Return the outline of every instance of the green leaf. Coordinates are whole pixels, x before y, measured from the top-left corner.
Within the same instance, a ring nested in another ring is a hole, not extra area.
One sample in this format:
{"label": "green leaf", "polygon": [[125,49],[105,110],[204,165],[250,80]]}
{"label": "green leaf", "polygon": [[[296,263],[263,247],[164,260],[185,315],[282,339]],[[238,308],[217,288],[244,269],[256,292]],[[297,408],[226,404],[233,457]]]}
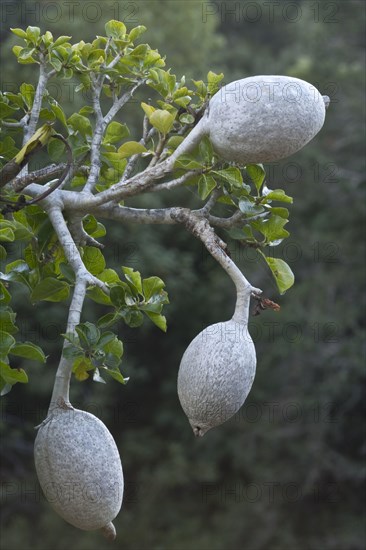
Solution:
{"label": "green leaf", "polygon": [[28,26],[26,30],[26,35],[28,40],[32,42],[35,46],[40,36],[40,28],[38,27],[32,26]]}
{"label": "green leaf", "polygon": [[287,263],[281,259],[276,258],[266,257],[262,252],[262,254],[270,269],[275,279],[278,288],[280,293],[283,294],[294,284],[295,277],[291,269]]}
{"label": "green leaf", "polygon": [[202,174],[202,175],[199,180],[198,185],[198,192],[202,200],[205,200],[216,186],[216,182],[214,178],[213,177],[208,175]]}
{"label": "green leaf", "polygon": [[28,359],[42,362],[46,362],[46,357],[42,349],[38,346],[30,342],[23,342],[21,343],[17,343],[10,349],[10,354],[17,356],[23,357]]}
{"label": "green leaf", "polygon": [[112,121],[107,127],[105,135],[103,139],[103,144],[114,144],[120,142],[121,140],[129,135],[129,131],[127,126],[116,121]]}
{"label": "green leaf", "polygon": [[18,382],[23,383],[28,383],[28,377],[26,373],[23,369],[13,369],[7,364],[0,360],[0,375],[4,380],[8,384],[13,385]]}
{"label": "green leaf", "polygon": [[287,203],[293,203],[293,198],[289,196],[288,197],[282,189],[278,189],[271,191],[265,195],[265,199],[279,201]]}
{"label": "green leaf", "polygon": [[72,127],[72,128],[75,132],[77,131],[84,137],[93,135],[92,134],[92,127],[90,122],[88,118],[77,113],[74,113],[67,119],[68,125]]}
{"label": "green leaf", "polygon": [[120,359],[123,355],[123,345],[122,341],[118,339],[116,335],[112,333],[104,333],[101,339],[106,337],[107,335],[111,337],[107,343],[106,341],[103,345],[103,350],[107,353],[109,353],[115,356]]}
{"label": "green leaf", "polygon": [[51,160],[55,162],[59,161],[63,155],[65,150],[65,145],[61,140],[53,138],[51,138],[47,146],[47,150]]}
{"label": "green leaf", "polygon": [[227,183],[228,183],[230,187],[235,188],[242,188],[243,180],[241,172],[238,168],[234,167],[228,167],[228,168],[221,170],[216,171],[212,171],[212,174],[217,175],[221,179]]}
{"label": "green leaf", "polygon": [[23,29],[17,28],[10,28],[11,32],[13,33],[17,36],[21,38],[27,39],[27,34]]}
{"label": "green leaf", "polygon": [[87,371],[95,369],[94,368],[90,359],[83,356],[81,356],[76,358],[73,364],[73,368],[72,371],[74,374],[76,379],[80,381],[83,381],[90,377]]}
{"label": "green leaf", "polygon": [[175,120],[175,116],[166,110],[157,109],[150,115],[149,120],[153,127],[155,127],[158,131],[164,135],[168,134],[172,128]]}
{"label": "green leaf", "polygon": [[166,332],[167,330],[167,324],[165,316],[158,314],[146,311],[146,314],[155,325],[163,331]]}
{"label": "green leaf", "polygon": [[269,219],[253,221],[251,224],[254,229],[261,232],[265,237],[267,243],[274,243],[278,244],[283,239],[289,237],[289,232],[284,229],[284,225],[288,223],[288,220],[276,215],[271,215]]}
{"label": "green leaf", "polygon": [[265,211],[264,207],[259,205],[259,206],[252,202],[249,199],[243,198],[239,200],[239,210],[248,216],[251,216],[259,214],[264,212]]}
{"label": "green leaf", "polygon": [[156,294],[159,294],[161,290],[165,287],[165,284],[163,280],[156,276],[152,276],[154,277],[150,277],[143,280],[142,285],[143,294],[145,298],[145,301],[149,301],[152,296]]}
{"label": "green leaf", "polygon": [[35,92],[34,87],[32,84],[22,83],[20,87],[20,93],[22,94],[22,98],[24,102],[28,109],[32,109]]}
{"label": "green leaf", "polygon": [[139,272],[135,271],[131,268],[122,266],[122,269],[126,279],[133,287],[139,294],[142,294],[142,285],[141,276]]}
{"label": "green leaf", "polygon": [[65,127],[66,128],[68,128],[66,117],[63,110],[62,109],[56,101],[57,100],[52,100],[51,108],[54,113],[56,117]]}
{"label": "green leaf", "polygon": [[125,292],[124,288],[120,285],[114,285],[110,290],[110,297],[111,301],[114,306],[119,308],[125,305],[126,304],[125,299]]}
{"label": "green leaf", "polygon": [[18,109],[14,107],[12,107],[6,103],[1,101],[0,104],[0,119],[3,119],[14,114]]}
{"label": "green leaf", "polygon": [[128,36],[129,40],[132,42],[134,42],[139,36],[145,32],[146,32],[147,28],[145,26],[141,25],[140,25],[131,30]]}
{"label": "green leaf", "polygon": [[133,155],[142,153],[147,151],[147,149],[141,144],[135,141],[129,141],[121,145],[118,149],[118,154],[120,159],[129,157]]}
{"label": "green leaf", "polygon": [[202,169],[203,167],[202,163],[198,162],[193,156],[189,155],[181,155],[176,161],[175,166],[179,168],[183,168],[186,170],[193,170]]}
{"label": "green leaf", "polygon": [[100,249],[93,247],[85,247],[83,250],[83,261],[86,268],[93,275],[97,275],[101,273],[106,267],[106,263],[103,255]]}
{"label": "green leaf", "polygon": [[[179,121],[183,124],[193,124],[193,123],[195,120],[194,116],[188,113],[184,113],[179,116]],[[178,103],[178,101],[175,102]]]}
{"label": "green leaf", "polygon": [[245,166],[246,171],[253,182],[258,192],[259,192],[265,179],[266,174],[264,168],[262,164],[249,164]]}
{"label": "green leaf", "polygon": [[31,294],[31,302],[44,301],[59,302],[67,299],[69,295],[69,285],[65,282],[51,277],[47,277],[38,284],[36,285]]}
{"label": "green leaf", "polygon": [[217,74],[211,71],[209,71],[207,75],[207,82],[208,86],[207,87],[210,94],[210,95],[214,95],[219,89],[220,82],[221,82],[224,77],[224,73]]}
{"label": "green leaf", "polygon": [[11,298],[11,296],[4,284],[0,282],[0,302],[3,302],[1,303],[6,304],[10,302]]}
{"label": "green leaf", "polygon": [[287,208],[281,207],[270,207],[270,212],[273,214],[281,217],[287,219],[289,215],[289,211]]}
{"label": "green leaf", "polygon": [[13,231],[9,227],[5,227],[7,228],[0,229],[0,241],[8,242],[12,242],[15,240],[15,236]]}
{"label": "green leaf", "polygon": [[98,342],[100,338],[100,332],[98,328],[94,324],[89,322],[80,323],[80,324],[76,326],[76,331],[79,337],[81,345],[87,348],[95,346]]}
{"label": "green leaf", "polygon": [[10,350],[14,345],[16,341],[15,340],[9,333],[4,331],[0,331],[0,356],[5,357],[7,356]]}
{"label": "green leaf", "polygon": [[59,37],[58,37],[55,42],[54,41],[53,47],[57,47],[67,42],[73,37],[69,36],[63,35]]}
{"label": "green leaf", "polygon": [[141,102],[141,106],[145,113],[148,118],[150,119],[150,117],[154,112],[156,109],[150,105],[143,102]]}
{"label": "green leaf", "polygon": [[144,320],[143,314],[139,311],[130,310],[130,311],[123,312],[123,318],[127,325],[132,328],[136,328],[142,325],[142,324]]}
{"label": "green leaf", "polygon": [[123,39],[126,33],[126,26],[120,21],[115,20],[111,20],[105,24],[105,29],[107,37],[110,37],[114,39]]}

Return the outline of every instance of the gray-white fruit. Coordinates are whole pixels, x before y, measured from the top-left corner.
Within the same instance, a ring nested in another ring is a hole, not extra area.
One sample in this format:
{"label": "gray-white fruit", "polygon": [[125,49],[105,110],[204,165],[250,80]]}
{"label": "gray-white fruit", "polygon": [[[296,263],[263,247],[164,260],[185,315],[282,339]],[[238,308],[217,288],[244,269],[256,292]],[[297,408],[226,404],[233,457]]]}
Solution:
{"label": "gray-white fruit", "polygon": [[307,82],[293,77],[268,75],[262,75],[237,80],[221,88],[211,99],[203,117],[188,136],[172,155],[172,161],[192,150],[206,134],[209,137],[216,152],[222,159],[244,165],[250,163],[273,162],[290,156],[306,145],[322,128],[325,118],[325,110],[329,103],[329,98],[321,95],[315,87]]}
{"label": "gray-white fruit", "polygon": [[122,467],[118,450],[112,436],[104,424],[93,415],[84,411],[71,408],[63,408],[57,407],[40,427],[35,442],[35,465],[40,484],[47,499],[56,512],[64,519],[76,527],[85,530],[102,529],[104,535],[113,540],[116,534],[112,521],[121,509],[124,485]]}
{"label": "gray-white fruit", "polygon": [[233,319],[226,322],[217,323],[206,328],[194,338],[183,355],[178,374],[178,394],[180,402],[196,436],[202,436],[210,429],[223,423],[235,414],[243,404],[251,388],[255,376],[256,366],[256,354],[254,345],[247,328],[247,322],[238,322]]}

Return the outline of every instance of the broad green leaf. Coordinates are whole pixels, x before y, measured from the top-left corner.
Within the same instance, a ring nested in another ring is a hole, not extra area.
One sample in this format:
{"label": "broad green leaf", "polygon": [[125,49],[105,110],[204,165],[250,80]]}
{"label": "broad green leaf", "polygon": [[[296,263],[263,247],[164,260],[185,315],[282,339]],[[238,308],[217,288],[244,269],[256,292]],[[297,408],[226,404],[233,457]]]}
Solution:
{"label": "broad green leaf", "polygon": [[47,277],[38,284],[36,285],[31,294],[31,302],[44,301],[59,302],[64,300],[68,298],[69,294],[69,285],[65,282],[51,277]]}
{"label": "broad green leaf", "polygon": [[13,33],[17,36],[21,38],[27,39],[27,34],[23,29],[17,28],[10,28],[11,32]]}
{"label": "broad green leaf", "polygon": [[139,311],[132,310],[125,312],[123,312],[123,318],[127,325],[132,328],[136,328],[142,325],[142,324],[144,320],[143,314]]}
{"label": "broad green leaf", "polygon": [[199,180],[198,185],[198,192],[202,200],[205,200],[216,186],[216,182],[214,178],[213,177],[208,175],[202,174]]}
{"label": "broad green leaf", "polygon": [[[2,304],[6,304],[10,302],[11,298],[11,296],[4,284],[1,281],[0,284],[0,301]],[[1,246],[0,248],[2,248]]]}
{"label": "broad green leaf", "polygon": [[149,120],[153,127],[155,127],[158,131],[164,135],[168,134],[171,130],[173,126],[175,118],[175,115],[171,114],[166,110],[157,109],[150,115]]}
{"label": "broad green leaf", "polygon": [[[184,113],[179,116],[179,121],[183,124],[193,124],[195,120],[194,116],[188,113]],[[177,102],[178,104],[178,101]]]}
{"label": "broad green leaf", "polygon": [[110,334],[115,337],[113,338],[108,342],[104,344],[103,348],[106,353],[109,353],[119,358],[120,359],[123,355],[123,342],[116,337],[117,336]]}
{"label": "broad green leaf", "polygon": [[224,77],[224,73],[217,74],[211,71],[209,71],[207,75],[207,87],[210,94],[210,95],[214,95],[219,89],[220,85],[220,83]]}
{"label": "broad green leaf", "polygon": [[88,118],[77,113],[73,113],[67,120],[69,126],[71,126],[74,131],[77,131],[84,137],[92,135],[92,129],[91,124]]}
{"label": "broad green leaf", "polygon": [[147,311],[146,314],[155,325],[163,331],[166,332],[167,330],[167,324],[165,316]]}
{"label": "broad green leaf", "polygon": [[89,288],[86,295],[96,303],[103,305],[107,305],[109,306],[111,305],[111,301],[109,296],[103,292],[104,291],[100,288],[95,286],[96,287]]}
{"label": "broad green leaf", "polygon": [[9,307],[3,306],[1,307],[0,308],[0,325],[4,331],[9,333],[11,334],[15,334],[19,331],[15,324],[16,315]]}
{"label": "broad green leaf", "polygon": [[257,205],[249,200],[245,199],[247,198],[242,198],[239,202],[239,210],[248,216],[251,216],[259,214],[264,212],[265,210],[263,206],[259,205]]}
{"label": "broad green leaf", "polygon": [[291,269],[287,263],[281,259],[268,257],[262,254],[270,269],[275,279],[278,288],[280,293],[283,294],[293,285],[295,280],[294,275]]}
{"label": "broad green leaf", "polygon": [[118,154],[120,159],[128,158],[129,157],[133,155],[142,153],[147,151],[147,149],[141,144],[135,141],[129,141],[121,145],[118,149]]}
{"label": "broad green leaf", "polygon": [[10,354],[17,356],[23,357],[28,359],[42,362],[46,362],[46,357],[42,349],[38,346],[30,342],[23,342],[21,343],[17,343],[10,349]]}
{"label": "broad green leaf", "polygon": [[287,219],[289,215],[289,211],[287,208],[281,207],[270,207],[270,212],[273,214],[281,217]]}
{"label": "broad green leaf", "polygon": [[14,345],[16,341],[15,340],[8,332],[4,331],[0,331],[0,356],[6,357],[8,354],[10,350]]}
{"label": "broad green leaf", "polygon": [[65,144],[60,140],[51,138],[49,142],[48,141],[47,149],[49,156],[52,161],[57,162],[60,160],[64,153],[65,149]]}
{"label": "broad green leaf", "polygon": [[85,247],[83,250],[83,254],[82,258],[85,266],[92,275],[97,275],[101,273],[106,267],[106,263],[103,255],[100,249],[93,247]]}
{"label": "broad green leaf", "polygon": [[18,109],[11,106],[4,102],[0,101],[0,119],[3,119],[14,114]]}
{"label": "broad green leaf", "polygon": [[233,188],[242,188],[243,180],[241,172],[238,168],[234,167],[228,167],[228,168],[221,170],[216,171],[212,171],[212,174],[217,176],[221,179],[229,184]]}
{"label": "broad green leaf", "polygon": [[181,155],[176,161],[175,166],[179,168],[183,168],[186,170],[193,170],[202,169],[203,167],[202,163],[198,162],[193,156],[189,155]]}
{"label": "broad green leaf", "polygon": [[100,273],[98,274],[98,278],[109,285],[120,282],[120,279],[116,271],[110,268],[107,268]]}
{"label": "broad green leaf", "polygon": [[165,286],[165,284],[163,280],[158,277],[154,276],[144,279],[142,283],[143,294],[145,298],[146,301],[149,301],[151,297],[155,294],[158,294]]}
{"label": "broad green leaf", "polygon": [[23,383],[28,383],[28,377],[26,373],[23,369],[13,369],[7,364],[0,360],[0,376],[4,379],[6,383],[13,385],[18,382]]}
{"label": "broad green leaf", "polygon": [[81,357],[77,357],[74,362],[72,371],[74,374],[76,379],[80,381],[83,381],[90,377],[87,371],[95,369],[94,368],[90,359],[83,356]]}
{"label": "broad green leaf", "polygon": [[268,194],[264,195],[266,199],[278,201],[288,203],[293,203],[293,198],[289,196],[288,197],[282,189],[271,190]]}
{"label": "broad green leaf", "polygon": [[123,39],[126,33],[126,26],[120,21],[115,20],[111,20],[105,24],[105,29],[107,37],[110,37],[114,39]]}
{"label": "broad green leaf", "polygon": [[150,119],[150,117],[154,112],[156,109],[150,105],[143,102],[141,102],[141,106],[145,113],[148,118]]}
{"label": "broad green leaf", "polygon": [[125,297],[125,293],[124,288],[120,285],[114,285],[110,290],[110,297],[111,301],[114,306],[119,308],[125,305],[126,304]]}
{"label": "broad green leaf", "polygon": [[245,166],[246,171],[250,177],[254,184],[258,192],[259,192],[265,179],[266,174],[264,168],[262,164],[249,164]]}
{"label": "broad green leaf", "polygon": [[117,143],[129,135],[129,131],[126,124],[122,124],[116,121],[112,121],[107,127],[105,135],[103,139],[103,144],[113,144]]}
{"label": "broad green leaf", "polygon": [[12,242],[15,240],[15,236],[13,230],[7,227],[6,228],[0,229],[0,241],[8,242]]}
{"label": "broad green leaf", "polygon": [[126,279],[131,283],[138,293],[142,294],[142,285],[141,276],[139,272],[135,271],[131,268],[122,266],[122,269]]}
{"label": "broad green leaf", "polygon": [[70,41],[72,37],[70,36],[62,35],[57,38],[53,45],[55,47],[57,47],[67,42],[69,42],[69,39]]}
{"label": "broad green leaf", "polygon": [[34,86],[32,84],[22,83],[20,87],[20,92],[22,96],[24,102],[28,109],[32,108],[35,92]]}
{"label": "broad green leaf", "polygon": [[35,26],[28,26],[26,30],[27,39],[33,43],[34,44],[36,44],[40,36],[40,28]]}
{"label": "broad green leaf", "polygon": [[51,103],[51,108],[54,113],[56,117],[65,127],[66,128],[68,127],[66,117],[62,109],[56,101],[57,100],[53,100],[52,105]]}
{"label": "broad green leaf", "polygon": [[[288,223],[288,220],[276,215],[271,215],[269,219],[261,220],[257,220],[252,222],[252,227],[256,230],[261,232],[265,237],[267,243],[272,243],[283,239],[289,237],[289,232],[284,229],[284,225]],[[275,243],[279,245],[279,242]]]}
{"label": "broad green leaf", "polygon": [[95,346],[98,342],[100,338],[100,332],[98,328],[94,324],[89,322],[80,323],[80,324],[76,326],[76,331],[81,341],[82,346],[90,347]]}
{"label": "broad green leaf", "polygon": [[128,36],[129,40],[132,42],[133,42],[142,34],[147,30],[145,26],[141,25],[139,25],[131,30]]}
{"label": "broad green leaf", "polygon": [[110,376],[117,381],[122,384],[126,384],[129,379],[130,378],[124,378],[121,373],[118,369],[110,369],[106,368],[102,370]]}

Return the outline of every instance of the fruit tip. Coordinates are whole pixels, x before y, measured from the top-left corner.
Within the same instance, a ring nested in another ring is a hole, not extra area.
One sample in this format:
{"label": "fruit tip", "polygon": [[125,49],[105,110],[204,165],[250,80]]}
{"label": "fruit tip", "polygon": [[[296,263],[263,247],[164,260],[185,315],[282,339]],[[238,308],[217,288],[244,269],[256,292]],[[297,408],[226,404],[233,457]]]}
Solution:
{"label": "fruit tip", "polygon": [[108,524],[101,528],[101,531],[103,535],[107,540],[111,542],[115,540],[116,538],[116,530],[112,522],[109,522]]}

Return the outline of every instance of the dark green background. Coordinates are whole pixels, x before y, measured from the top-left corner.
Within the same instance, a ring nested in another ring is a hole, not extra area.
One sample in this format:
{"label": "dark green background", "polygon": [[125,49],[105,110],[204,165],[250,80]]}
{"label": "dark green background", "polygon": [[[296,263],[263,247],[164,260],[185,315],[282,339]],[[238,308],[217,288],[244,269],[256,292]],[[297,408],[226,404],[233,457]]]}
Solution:
{"label": "dark green background", "polygon": [[[130,27],[143,23],[149,27],[146,41],[167,55],[167,63],[177,75],[205,79],[208,69],[225,72],[225,82],[256,74],[287,74],[308,80],[332,98],[323,130],[303,151],[276,165],[267,165],[269,188],[282,187],[295,198],[288,227],[291,237],[273,253],[289,262],[296,276],[295,286],[284,296],[279,296],[267,268],[252,253],[230,242],[232,256],[254,285],[281,304],[281,313],[267,312],[251,320],[251,332],[256,343],[258,362],[257,376],[246,404],[230,422],[195,440],[176,396],[176,377],[181,356],[192,338],[206,325],[231,317],[235,291],[229,278],[193,238],[181,229],[168,227],[110,226],[107,250],[111,266],[130,265],[146,276],[159,275],[165,280],[172,304],[167,307],[168,331],[166,335],[150,324],[135,330],[120,327],[119,335],[126,345],[122,373],[132,378],[126,387],[73,382],[72,403],[99,416],[113,433],[122,457],[126,486],[123,508],[115,523],[119,534],[112,547],[97,533],[80,532],[62,521],[41,495],[33,465],[34,428],[45,416],[65,325],[66,307],[48,304],[31,307],[20,292],[15,292],[22,337],[43,346],[49,356],[47,366],[25,365],[31,381],[27,386],[18,385],[2,401],[1,417],[2,499],[1,545],[3,550],[86,550],[109,548],[136,550],[362,550],[365,544],[363,490],[365,457],[363,392],[365,385],[362,345],[364,330],[364,168],[363,164],[364,114],[364,42],[365,10],[363,1],[311,2],[207,2],[170,0],[142,2],[79,2],[73,14],[64,2],[35,1],[1,2],[1,83],[9,88],[24,81],[36,82],[34,68],[17,65],[10,49],[16,40],[6,29],[31,24],[58,34],[72,34],[75,41],[102,34],[105,21],[119,17]],[[155,205],[170,204],[194,205],[197,201],[190,188],[165,197],[147,195],[131,204]],[[77,108],[78,100],[69,84],[56,90],[70,110]],[[137,110],[133,104],[125,120],[138,132]],[[82,320],[92,320],[101,314],[90,305]]]}

